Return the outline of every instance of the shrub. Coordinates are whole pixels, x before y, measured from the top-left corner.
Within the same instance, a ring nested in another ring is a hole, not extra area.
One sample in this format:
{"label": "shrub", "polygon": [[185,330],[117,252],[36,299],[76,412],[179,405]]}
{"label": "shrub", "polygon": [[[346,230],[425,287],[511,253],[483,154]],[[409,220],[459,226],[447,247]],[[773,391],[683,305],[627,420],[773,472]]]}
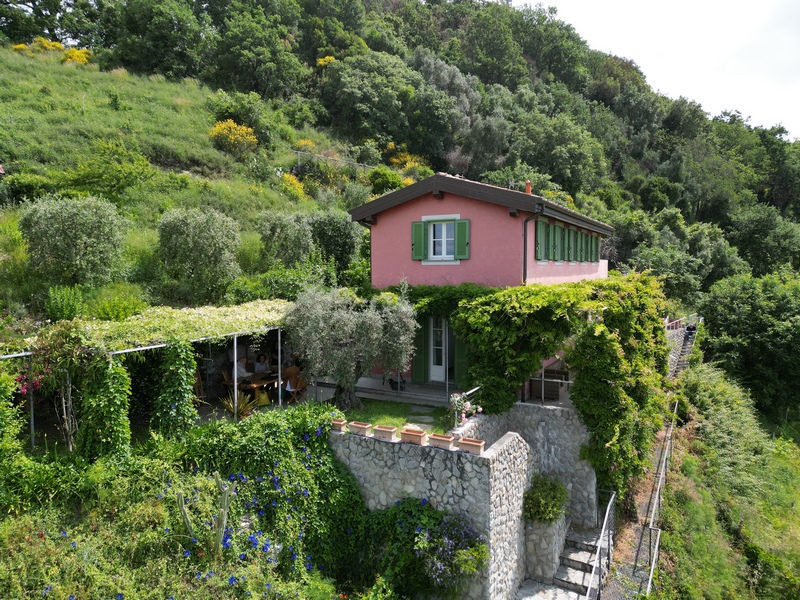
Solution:
{"label": "shrub", "polygon": [[294,174],[286,173],[282,173],[279,179],[279,190],[283,193],[291,200],[295,202],[300,202],[308,199],[302,182],[300,182]]}
{"label": "shrub", "polygon": [[238,158],[255,151],[258,141],[252,128],[242,125],[238,125],[233,120],[229,119],[224,121],[216,123],[209,134],[215,147],[220,150],[228,153]]}
{"label": "shrub", "polygon": [[34,38],[31,48],[34,52],[44,53],[45,52],[64,52],[64,47],[59,41],[52,41],[40,36]]}
{"label": "shrub", "polygon": [[15,173],[6,177],[0,185],[4,191],[4,195],[12,202],[20,202],[26,199],[32,200],[51,192],[55,191],[57,184],[50,178],[46,176],[33,173]]}
{"label": "shrub", "polygon": [[315,247],[319,249],[324,257],[333,259],[338,273],[343,273],[354,259],[360,238],[361,230],[360,226],[353,222],[347,213],[337,210],[327,210],[310,213],[307,218],[310,226]]}
{"label": "shrub", "polygon": [[230,218],[212,209],[175,209],[166,213],[159,224],[159,253],[166,272],[171,276],[187,285],[192,295],[192,301],[200,303],[221,298],[227,286],[241,272],[234,256],[240,242],[238,224]]}
{"label": "shrub", "polygon": [[83,296],[81,290],[78,286],[55,286],[48,289],[48,296],[45,302],[45,313],[48,319],[53,321],[66,320],[71,320],[82,313],[84,309]]}
{"label": "shrub", "polygon": [[20,230],[28,245],[29,265],[32,271],[39,273],[49,282],[64,285],[84,284],[95,285],[109,281],[119,260],[122,244],[122,221],[111,202],[94,197],[74,198],[63,198],[56,195],[45,197],[26,207],[19,222]]}
{"label": "shrub", "polygon": [[263,247],[264,264],[271,266],[280,263],[292,267],[305,260],[306,256],[313,251],[314,245],[311,228],[303,214],[275,213],[265,212],[260,215],[259,226]]}
{"label": "shrub", "polygon": [[536,521],[547,524],[553,523],[565,513],[565,506],[568,499],[567,488],[560,481],[541,474],[536,474],[533,478],[530,488],[524,493],[524,500],[523,513],[526,520],[532,523]]}
{"label": "shrub", "polygon": [[275,115],[270,113],[267,106],[256,92],[242,93],[238,92],[230,93],[221,90],[209,100],[209,107],[218,122],[224,122],[230,120],[252,129],[259,145],[268,150],[272,149],[278,136],[276,132]]}
{"label": "shrub", "polygon": [[114,321],[121,321],[140,313],[150,305],[142,298],[142,290],[138,285],[127,283],[116,283],[107,285],[89,294],[85,310],[87,315],[101,320]]}
{"label": "shrub", "polygon": [[400,175],[383,165],[381,165],[369,173],[369,180],[372,185],[373,192],[380,195],[392,190],[398,189],[402,187],[402,180]]}
{"label": "shrub", "polygon": [[231,283],[226,294],[226,303],[238,304],[259,299],[282,299],[294,301],[301,292],[311,285],[329,287],[336,285],[336,271],[332,262],[323,260],[318,253],[314,253],[306,260],[293,267],[288,267],[280,263],[276,263],[265,273],[255,276],[238,278]]}
{"label": "shrub", "polygon": [[69,48],[64,54],[61,60],[62,63],[74,63],[84,65],[88,64],[92,54],[90,49],[83,49]]}
{"label": "shrub", "polygon": [[161,389],[154,403],[154,408],[150,427],[171,438],[183,439],[194,425],[198,415],[194,402],[195,398],[194,389],[196,365],[192,347],[189,342],[173,339],[168,342],[162,353],[162,366]]}

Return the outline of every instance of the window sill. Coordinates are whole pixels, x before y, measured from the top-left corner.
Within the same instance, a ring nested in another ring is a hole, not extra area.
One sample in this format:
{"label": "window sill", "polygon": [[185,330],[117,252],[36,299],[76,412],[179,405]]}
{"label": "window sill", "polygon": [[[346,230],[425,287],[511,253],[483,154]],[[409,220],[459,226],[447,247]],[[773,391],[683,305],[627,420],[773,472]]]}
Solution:
{"label": "window sill", "polygon": [[421,261],[423,266],[444,265],[459,265],[461,261],[460,260],[446,259],[440,260],[425,260]]}

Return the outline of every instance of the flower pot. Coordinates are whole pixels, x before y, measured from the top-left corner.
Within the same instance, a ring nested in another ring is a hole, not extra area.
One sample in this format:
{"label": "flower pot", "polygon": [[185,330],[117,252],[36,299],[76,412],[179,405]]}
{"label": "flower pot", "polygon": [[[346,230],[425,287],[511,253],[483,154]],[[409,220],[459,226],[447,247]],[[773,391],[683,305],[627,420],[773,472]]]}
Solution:
{"label": "flower pot", "polygon": [[431,433],[428,440],[431,446],[447,450],[454,450],[454,436]]}
{"label": "flower pot", "polygon": [[404,429],[400,433],[401,441],[418,445],[424,445],[427,437],[427,433],[425,431],[416,429]]}
{"label": "flower pot", "polygon": [[480,456],[483,452],[485,441],[465,437],[460,439],[459,444],[459,449],[471,454],[474,454]]}
{"label": "flower pot", "polygon": [[332,420],[332,431],[345,432],[345,428],[348,422],[344,419],[340,419],[336,418]]}
{"label": "flower pot", "polygon": [[387,426],[378,425],[374,427],[373,434],[375,438],[385,441],[394,442],[395,440],[395,434],[398,428]]}
{"label": "flower pot", "polygon": [[351,434],[361,435],[364,436],[369,436],[372,426],[370,423],[367,423],[354,421],[349,424],[349,430]]}

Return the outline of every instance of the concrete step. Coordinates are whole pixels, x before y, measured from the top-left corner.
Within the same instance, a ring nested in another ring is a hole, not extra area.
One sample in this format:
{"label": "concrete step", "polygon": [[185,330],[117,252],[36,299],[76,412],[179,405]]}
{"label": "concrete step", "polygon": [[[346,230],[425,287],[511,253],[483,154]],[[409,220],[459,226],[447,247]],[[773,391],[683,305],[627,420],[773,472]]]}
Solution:
{"label": "concrete step", "polygon": [[595,556],[594,552],[587,550],[571,547],[565,547],[561,554],[560,559],[561,564],[571,568],[591,573]]}
{"label": "concrete step", "polygon": [[577,593],[583,596],[587,593],[591,578],[591,574],[579,569],[575,569],[562,565],[558,569],[554,578],[554,584]]}
{"label": "concrete step", "polygon": [[570,529],[567,533],[565,540],[565,546],[585,550],[592,552],[596,552],[600,541],[600,530],[580,530]]}
{"label": "concrete step", "polygon": [[577,593],[554,585],[550,585],[526,579],[523,583],[516,596],[516,600],[581,600],[581,596]]}

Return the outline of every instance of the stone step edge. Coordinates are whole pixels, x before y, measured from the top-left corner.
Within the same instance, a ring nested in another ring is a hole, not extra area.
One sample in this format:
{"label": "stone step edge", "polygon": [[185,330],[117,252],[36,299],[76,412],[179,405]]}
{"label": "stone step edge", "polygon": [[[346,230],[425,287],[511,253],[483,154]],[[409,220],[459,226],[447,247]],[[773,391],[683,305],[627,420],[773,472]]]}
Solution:
{"label": "stone step edge", "polygon": [[554,578],[554,584],[577,593],[585,597],[588,590],[588,586],[590,578],[589,574],[579,570],[570,568],[562,565],[557,571]]}
{"label": "stone step edge", "polygon": [[560,556],[560,563],[565,566],[588,573],[591,573],[594,563],[596,553],[591,551],[582,549],[565,547]]}
{"label": "stone step edge", "polygon": [[531,580],[525,580],[522,584],[515,597],[516,600],[582,600],[583,596],[575,592],[556,585],[542,583]]}

